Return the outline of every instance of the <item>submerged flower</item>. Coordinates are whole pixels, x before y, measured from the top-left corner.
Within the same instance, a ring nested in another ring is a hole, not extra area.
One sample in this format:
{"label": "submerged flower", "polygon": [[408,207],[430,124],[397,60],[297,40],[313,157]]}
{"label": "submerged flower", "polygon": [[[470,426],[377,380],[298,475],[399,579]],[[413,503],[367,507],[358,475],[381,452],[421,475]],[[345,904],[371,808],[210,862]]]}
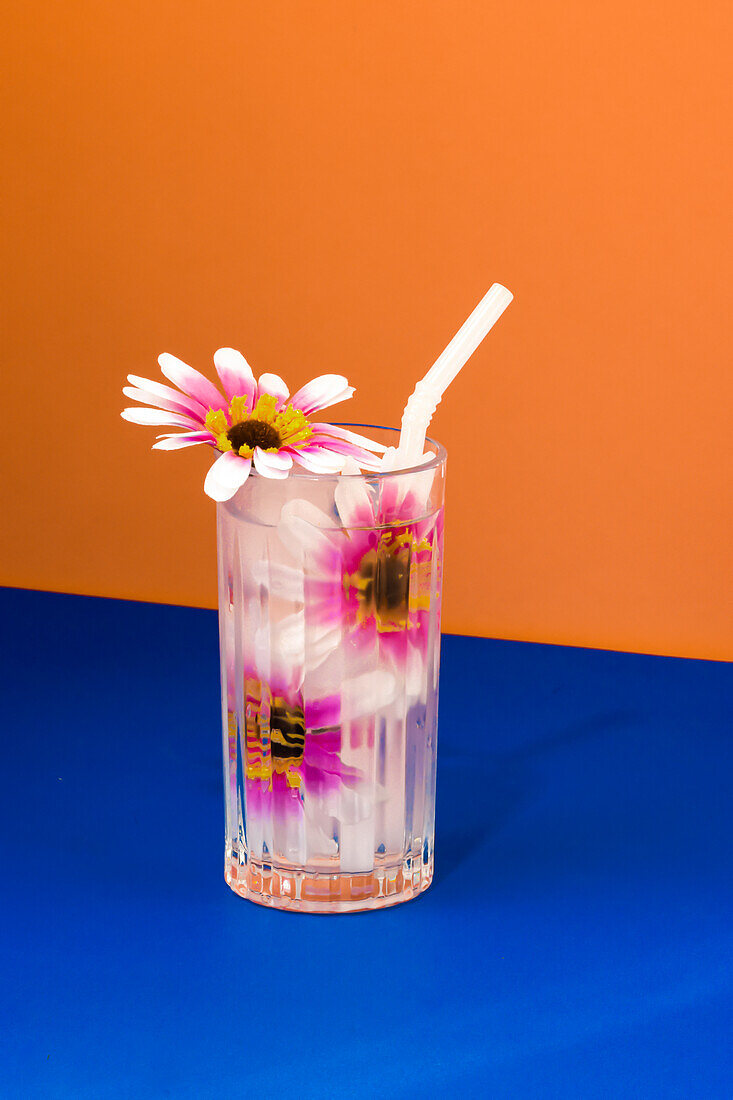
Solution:
{"label": "submerged flower", "polygon": [[[341,478],[334,494],[338,521],[307,501],[296,498],[283,506],[277,532],[298,565],[269,562],[256,569],[256,579],[275,595],[302,607],[279,623],[280,636],[289,638],[292,661],[312,670],[343,645],[349,653],[398,665],[412,683],[422,679],[430,632],[439,630],[443,513],[429,509],[428,500],[412,488],[406,492],[399,476],[385,479],[380,486],[371,486],[358,476]],[[432,483],[432,475],[429,470],[423,476],[427,487]],[[359,472],[347,461],[344,473]]]}
{"label": "submerged flower", "polygon": [[163,375],[175,384],[176,388],[130,374],[123,394],[147,407],[133,407],[123,410],[122,417],[134,423],[184,429],[160,435],[153,449],[172,450],[206,443],[221,453],[210,469],[205,482],[205,492],[216,501],[229,500],[247,480],[253,466],[260,476],[277,479],[286,478],[295,463],[316,474],[338,474],[347,458],[355,460],[360,468],[375,470],[380,466],[373,452],[385,451],[384,447],[342,427],[311,421],[312,414],[352,397],[354,390],[343,375],[320,375],[291,396],[285,382],[276,374],[262,374],[257,382],[245,358],[236,349],[222,348],[214,354],[214,363],[226,396],[209,379],[167,352],[158,358]]}
{"label": "submerged flower", "polygon": [[396,681],[388,670],[372,670],[349,678],[340,685],[340,691],[329,696],[312,696],[281,678],[281,671],[275,672],[275,679],[268,682],[256,668],[246,666],[237,683],[231,663],[228,667],[227,731],[231,807],[236,819],[239,781],[246,811],[248,846],[255,859],[295,844],[305,844],[311,854],[337,855],[338,849],[334,839],[334,820],[354,824],[368,814],[371,798],[384,798],[384,793],[372,789],[370,775],[349,758],[355,742],[374,743],[374,706],[388,705],[396,695]]}
{"label": "submerged flower", "polygon": [[[398,689],[397,679],[389,668],[373,668],[368,661],[353,661],[346,675],[340,664],[332,669],[326,661],[318,678],[305,680],[304,664],[293,661],[278,627],[259,600],[246,600],[241,607],[226,603],[221,625],[226,696],[226,715],[231,799],[236,799],[237,763],[240,759],[249,815],[271,806],[277,813],[302,812],[304,799],[308,799],[308,813],[313,817],[334,811],[334,797],[346,798],[340,813],[356,814],[360,800],[356,793],[365,776],[354,760],[354,745],[374,737],[375,714],[394,703]],[[351,792],[344,797],[344,786]]]}

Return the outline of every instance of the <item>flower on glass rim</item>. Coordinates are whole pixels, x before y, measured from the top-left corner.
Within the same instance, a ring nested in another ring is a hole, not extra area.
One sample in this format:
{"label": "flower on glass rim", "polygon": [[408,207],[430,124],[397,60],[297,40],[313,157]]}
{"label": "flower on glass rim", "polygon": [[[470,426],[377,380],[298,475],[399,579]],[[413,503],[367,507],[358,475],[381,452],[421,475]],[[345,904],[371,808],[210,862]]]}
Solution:
{"label": "flower on glass rim", "polygon": [[173,450],[205,443],[221,453],[208,472],[204,486],[206,494],[216,501],[230,500],[247,479],[253,467],[262,477],[285,479],[295,463],[316,474],[339,474],[346,458],[354,459],[361,468],[376,470],[380,464],[373,452],[384,452],[384,446],[335,425],[311,421],[312,414],[352,397],[354,390],[344,376],[331,374],[317,377],[291,396],[287,385],[277,374],[262,374],[257,381],[244,357],[233,348],[220,348],[213,358],[225,395],[206,376],[166,352],[157,359],[163,373],[178,389],[134,375],[127,376],[131,385],[123,388],[124,395],[146,406],[126,408],[120,415],[133,423],[184,429],[159,435],[152,449]]}

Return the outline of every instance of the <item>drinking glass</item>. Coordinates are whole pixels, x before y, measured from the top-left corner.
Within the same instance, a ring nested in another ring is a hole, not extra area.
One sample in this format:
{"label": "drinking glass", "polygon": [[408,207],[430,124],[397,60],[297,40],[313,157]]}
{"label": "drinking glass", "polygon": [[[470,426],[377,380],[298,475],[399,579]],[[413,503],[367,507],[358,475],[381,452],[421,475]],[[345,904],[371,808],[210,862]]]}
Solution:
{"label": "drinking glass", "polygon": [[[335,913],[381,908],[414,898],[430,885],[433,872],[445,451],[437,442],[427,440],[428,460],[412,470],[323,476],[295,469],[285,481],[260,478],[254,471],[233,499],[217,505],[220,634],[226,826],[225,877],[232,890],[256,903],[295,911]],[[371,426],[347,425],[386,445],[396,445],[398,431]]]}

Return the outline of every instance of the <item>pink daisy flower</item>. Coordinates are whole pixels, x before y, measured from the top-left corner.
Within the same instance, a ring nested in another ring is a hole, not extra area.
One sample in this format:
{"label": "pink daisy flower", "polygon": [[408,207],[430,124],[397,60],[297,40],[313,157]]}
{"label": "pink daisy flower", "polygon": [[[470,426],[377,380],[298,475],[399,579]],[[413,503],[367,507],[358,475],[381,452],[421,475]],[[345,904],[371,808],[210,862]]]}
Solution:
{"label": "pink daisy flower", "polygon": [[267,682],[256,674],[244,676],[244,747],[245,751],[244,772],[248,795],[273,795],[276,805],[298,809],[305,795],[318,801],[338,792],[342,784],[354,789],[363,778],[359,770],[344,763],[341,757],[342,737],[340,724],[343,708],[348,706],[350,723],[358,728],[362,725],[371,730],[375,697],[392,701],[396,690],[394,678],[387,672],[376,671],[352,678],[344,685],[343,693],[310,700],[299,691],[285,690]]}
{"label": "pink daisy flower", "polygon": [[[423,659],[428,647],[432,602],[439,599],[441,581],[443,510],[430,512],[426,501],[413,489],[406,493],[400,476],[386,478],[379,488],[358,477],[342,477],[335,491],[335,504],[341,526],[335,525],[333,518],[308,501],[296,499],[282,507],[279,537],[299,563],[293,566],[271,563],[260,579],[275,594],[304,606],[280,622],[280,633],[290,640],[291,660],[305,664],[305,654],[316,667],[340,646],[358,658],[384,658],[420,679]],[[347,461],[343,473],[358,473],[358,468]],[[426,470],[425,481],[428,493],[433,474]]]}
{"label": "pink daisy flower", "polygon": [[[345,761],[342,728],[343,714],[348,714],[349,742],[374,738],[374,709],[390,704],[398,690],[394,676],[385,669],[360,671],[341,681],[339,693],[310,695],[303,691],[302,670],[294,669],[258,643],[239,677],[235,674],[233,623],[225,624],[228,658],[226,679],[229,800],[229,813],[237,820],[237,773],[241,775],[246,806],[246,824],[250,853],[261,859],[267,852],[294,855],[305,843],[310,853],[336,854],[333,820],[356,823],[371,789],[362,795],[363,771]],[[298,855],[306,859],[305,849]]]}
{"label": "pink daisy flower", "polygon": [[373,452],[383,452],[385,447],[337,425],[311,421],[313,414],[352,397],[354,390],[343,375],[319,375],[292,396],[282,378],[274,374],[262,374],[257,381],[244,357],[233,348],[221,348],[214,354],[214,362],[224,393],[201,373],[166,352],[158,359],[163,375],[178,388],[130,374],[123,394],[142,405],[124,409],[121,416],[132,423],[183,429],[159,435],[153,449],[174,450],[205,443],[221,453],[208,472],[204,485],[205,493],[218,502],[228,500],[240,489],[253,469],[263,477],[285,479],[295,463],[315,474],[339,474],[346,458],[352,458],[362,469],[377,470],[380,463]]}

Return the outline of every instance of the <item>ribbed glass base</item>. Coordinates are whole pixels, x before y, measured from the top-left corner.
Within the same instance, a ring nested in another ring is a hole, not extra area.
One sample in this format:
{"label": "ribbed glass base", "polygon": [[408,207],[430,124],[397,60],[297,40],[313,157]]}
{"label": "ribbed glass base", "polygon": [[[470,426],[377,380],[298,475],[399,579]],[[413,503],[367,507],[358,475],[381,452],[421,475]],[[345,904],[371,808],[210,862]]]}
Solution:
{"label": "ribbed glass base", "polygon": [[430,886],[433,876],[432,853],[428,863],[408,858],[401,864],[374,868],[373,872],[359,874],[304,871],[300,868],[294,868],[251,860],[244,865],[233,859],[225,863],[225,878],[231,889],[242,897],[261,905],[288,911],[330,914],[356,912],[393,906],[415,898]]}

